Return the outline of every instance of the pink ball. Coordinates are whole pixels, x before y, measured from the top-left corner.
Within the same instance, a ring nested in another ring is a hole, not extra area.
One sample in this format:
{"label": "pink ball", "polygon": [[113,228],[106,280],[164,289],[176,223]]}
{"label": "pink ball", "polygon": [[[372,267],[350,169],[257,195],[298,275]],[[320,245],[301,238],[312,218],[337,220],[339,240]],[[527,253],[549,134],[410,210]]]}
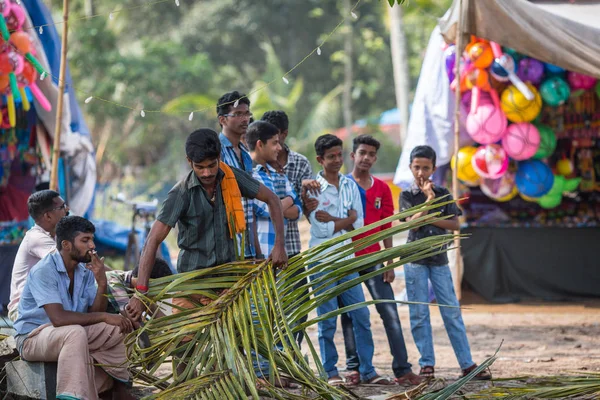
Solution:
{"label": "pink ball", "polygon": [[507,120],[505,115],[501,108],[491,103],[484,103],[480,102],[478,108],[467,116],[466,125],[466,130],[473,140],[481,144],[489,144],[497,142],[504,136],[507,125]]}
{"label": "pink ball", "polygon": [[471,160],[472,161],[472,165],[476,173],[483,178],[493,179],[497,179],[503,176],[508,169],[509,161],[508,155],[502,147],[502,146],[495,144],[487,144],[489,145],[479,147]]}
{"label": "pink ball", "polygon": [[575,72],[569,71],[567,78],[572,90],[588,90],[594,87],[597,80],[596,78]]}
{"label": "pink ball", "polygon": [[519,161],[529,159],[537,152],[540,144],[540,135],[538,129],[531,123],[524,122],[511,124],[507,129],[506,134],[502,140],[502,145],[507,154],[512,158]]}

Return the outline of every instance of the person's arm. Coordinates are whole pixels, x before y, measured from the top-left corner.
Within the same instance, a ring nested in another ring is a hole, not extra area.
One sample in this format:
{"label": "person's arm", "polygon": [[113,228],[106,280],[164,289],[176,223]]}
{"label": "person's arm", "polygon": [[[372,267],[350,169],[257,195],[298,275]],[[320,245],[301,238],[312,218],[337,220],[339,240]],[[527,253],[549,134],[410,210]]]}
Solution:
{"label": "person's arm", "polygon": [[92,260],[90,265],[86,266],[93,274],[98,288],[95,288],[96,285],[88,285],[88,290],[93,297],[93,304],[88,308],[88,312],[106,312],[108,300],[106,295],[107,291],[107,280],[104,262],[104,258],[100,259],[95,251],[91,256]]}
{"label": "person's arm", "polygon": [[327,212],[322,210],[318,210],[311,213],[309,217],[309,221],[314,224],[316,229],[312,231],[315,237],[324,238],[328,238],[333,236],[333,234],[343,230],[353,230],[352,225],[357,221],[357,214],[355,210],[350,210],[348,216],[349,217],[341,218],[332,216]]}
{"label": "person's arm", "polygon": [[[433,182],[429,181],[425,182],[424,182],[420,185],[422,193],[425,194],[427,202],[431,201],[435,199],[435,194],[433,190]],[[407,221],[413,220],[424,216],[428,214],[429,210],[425,210],[415,214],[410,217],[406,218]],[[401,198],[402,200],[402,195],[405,193],[402,193]]]}
{"label": "person's arm", "polygon": [[358,184],[352,181],[351,182],[351,196],[352,202],[350,211],[356,211],[356,220],[352,224],[351,228],[347,230],[352,230],[362,228],[364,225],[364,209],[359,189],[358,188]]}
{"label": "person's arm", "polygon": [[268,205],[270,214],[271,220],[275,229],[275,241],[273,251],[269,256],[274,266],[278,268],[285,267],[287,264],[288,259],[285,248],[285,235],[283,215],[280,199],[264,185],[260,184],[256,198],[257,199],[264,202]]}
{"label": "person's arm", "polygon": [[284,176],[285,180],[286,190],[286,198],[283,200],[290,200],[291,204],[286,209],[284,204],[284,216],[289,220],[293,221],[297,220],[301,217],[302,213],[302,208],[301,203],[291,183],[288,178]]}
{"label": "person's arm", "polygon": [[66,311],[61,303],[51,303],[43,306],[44,310],[54,327],[59,327],[71,325],[75,325],[86,326],[104,322],[110,325],[117,326],[120,328],[121,333],[130,333],[133,329],[132,322],[127,318],[119,314],[111,314],[104,312],[95,312],[83,313],[68,311]]}
{"label": "person's arm", "polygon": [[457,231],[460,229],[460,225],[459,221],[457,217],[452,218],[435,222],[431,224],[435,226],[446,230],[453,231]]}

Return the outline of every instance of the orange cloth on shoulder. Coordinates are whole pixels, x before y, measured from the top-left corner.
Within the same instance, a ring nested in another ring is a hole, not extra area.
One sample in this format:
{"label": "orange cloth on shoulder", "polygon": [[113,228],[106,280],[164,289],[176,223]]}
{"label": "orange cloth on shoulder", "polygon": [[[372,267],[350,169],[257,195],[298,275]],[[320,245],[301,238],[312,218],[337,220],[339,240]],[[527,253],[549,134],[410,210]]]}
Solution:
{"label": "orange cloth on shoulder", "polygon": [[[246,231],[246,225],[245,214],[242,201],[242,196],[236,179],[232,169],[228,165],[221,161],[219,167],[225,175],[221,183],[222,196],[226,210],[227,218],[231,239],[235,233],[241,233]],[[231,221],[233,215],[234,227],[231,226]]]}

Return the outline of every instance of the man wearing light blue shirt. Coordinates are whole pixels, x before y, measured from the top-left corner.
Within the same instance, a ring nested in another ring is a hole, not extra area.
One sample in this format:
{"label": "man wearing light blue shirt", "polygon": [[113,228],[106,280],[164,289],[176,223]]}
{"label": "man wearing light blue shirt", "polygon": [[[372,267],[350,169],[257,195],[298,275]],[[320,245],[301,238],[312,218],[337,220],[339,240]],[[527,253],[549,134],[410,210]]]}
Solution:
{"label": "man wearing light blue shirt", "polygon": [[46,256],[33,267],[26,281],[18,308],[19,316],[14,325],[17,332],[16,341],[21,357],[27,361],[58,362],[56,397],[62,399],[97,399],[99,394],[113,387],[113,395],[120,399],[132,399],[127,390],[129,382],[126,351],[123,339],[133,328],[131,321],[122,315],[106,313],[107,301],[107,282],[103,260],[97,256],[93,239],[95,228],[88,220],[75,216],[61,218],[56,228],[57,251]]}
{"label": "man wearing light blue shirt", "polygon": [[[328,134],[319,137],[315,143],[317,160],[324,169],[317,174],[316,179],[322,188],[317,198],[319,205],[308,217],[311,223],[309,247],[315,247],[328,240],[364,226],[363,207],[358,187],[355,182],[340,173],[343,162],[343,142],[334,135]],[[364,383],[385,385],[392,384],[389,380],[378,375],[372,363],[374,347],[370,325],[369,312],[366,306],[347,313],[352,320],[360,365],[360,378]],[[318,335],[322,362],[330,384],[337,385],[344,383],[336,367],[338,356],[334,341],[337,321],[337,316],[318,322]],[[357,285],[338,295],[344,307],[366,301],[361,286]],[[318,293],[331,289],[360,276],[357,272],[335,282],[325,285],[315,285],[314,290]],[[338,308],[338,299],[334,298],[316,308],[319,316],[334,311]],[[325,266],[329,267],[331,263],[324,260],[312,266],[311,282],[325,275],[319,269]],[[341,246],[351,243],[351,238],[344,242],[328,249],[326,253],[332,253]],[[342,260],[354,258],[354,252],[342,259]]]}

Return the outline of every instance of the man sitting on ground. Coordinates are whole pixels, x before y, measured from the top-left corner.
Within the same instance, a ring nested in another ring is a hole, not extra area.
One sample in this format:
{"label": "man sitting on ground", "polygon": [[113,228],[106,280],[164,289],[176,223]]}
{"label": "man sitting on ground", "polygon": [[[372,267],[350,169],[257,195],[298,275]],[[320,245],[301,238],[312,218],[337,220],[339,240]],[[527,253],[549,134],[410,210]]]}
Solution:
{"label": "man sitting on ground", "polygon": [[110,314],[105,312],[107,305],[107,282],[103,260],[95,252],[94,236],[95,226],[87,220],[76,216],[66,216],[56,226],[57,251],[46,256],[33,267],[26,281],[19,305],[19,317],[15,323],[17,347],[22,358],[27,361],[58,362],[56,398],[97,399],[99,394],[113,389],[112,396],[116,399],[134,399],[128,392],[129,380],[124,335],[132,331],[133,327],[129,319],[119,314]]}

